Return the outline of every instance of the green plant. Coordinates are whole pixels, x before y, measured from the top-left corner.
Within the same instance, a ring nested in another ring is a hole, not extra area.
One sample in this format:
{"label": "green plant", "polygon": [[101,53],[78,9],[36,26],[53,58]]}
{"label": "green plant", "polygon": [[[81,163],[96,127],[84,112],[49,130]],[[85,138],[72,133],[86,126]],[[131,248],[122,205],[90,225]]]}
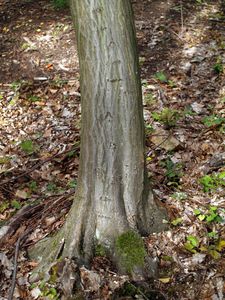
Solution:
{"label": "green plant", "polygon": [[210,206],[207,211],[203,213],[201,210],[197,209],[194,210],[194,214],[197,216],[200,221],[204,221],[208,223],[217,222],[217,223],[221,223],[223,220],[223,219],[220,215],[220,213],[218,207],[214,206]]}
{"label": "green plant", "polygon": [[32,181],[28,184],[28,188],[29,188],[31,192],[36,192],[38,187],[37,186],[37,182],[36,181]]}
{"label": "green plant", "polygon": [[95,255],[98,256],[102,256],[100,257],[106,256],[106,249],[103,245],[99,244],[97,246],[96,244],[95,251]]}
{"label": "green plant", "polygon": [[51,300],[49,299],[53,300],[57,300],[61,299],[59,297],[59,295],[57,291],[54,287],[49,287],[45,286],[42,290],[42,295],[48,299]]}
{"label": "green plant", "polygon": [[225,124],[225,118],[217,115],[215,115],[214,114],[203,118],[202,121],[205,126],[210,127],[214,126],[218,126],[218,127],[224,124]]}
{"label": "green plant", "polygon": [[0,205],[0,214],[4,212],[8,207],[9,209],[10,204],[7,202],[2,202]]}
{"label": "green plant", "polygon": [[204,0],[196,0],[197,4],[201,5],[202,4],[204,3]]}
{"label": "green plant", "polygon": [[209,192],[218,188],[219,187],[225,186],[225,171],[222,171],[222,172],[210,175],[206,175],[199,179],[200,184],[203,186],[203,191],[205,192]]}
{"label": "green plant", "polygon": [[124,233],[117,238],[115,244],[116,255],[118,259],[119,263],[119,265],[127,271],[127,272],[132,273],[135,267],[139,267],[144,265],[144,261],[146,254],[144,243],[141,237],[136,233],[132,231],[127,231],[129,232]]}
{"label": "green plant", "polygon": [[30,155],[34,153],[37,149],[37,148],[34,144],[32,140],[25,140],[21,142],[20,145],[21,149],[27,154]]}
{"label": "green plant", "polygon": [[158,80],[162,83],[167,83],[168,81],[167,76],[161,71],[156,73],[155,73],[154,77],[156,77],[154,78]]}
{"label": "green plant", "polygon": [[183,219],[181,218],[177,218],[173,220],[172,219],[171,224],[174,226],[180,225],[183,221]]}
{"label": "green plant", "polygon": [[148,106],[154,104],[156,100],[155,99],[154,95],[150,92],[149,92],[145,94],[144,97],[144,103]]}
{"label": "green plant", "polygon": [[145,123],[145,131],[146,135],[152,134],[152,133],[154,130],[153,126],[150,124]]}
{"label": "green plant", "polygon": [[16,200],[14,200],[11,202],[11,206],[17,210],[21,208],[21,204]]}
{"label": "green plant", "polygon": [[69,180],[68,187],[71,188],[76,188],[77,184],[77,181],[75,180],[71,180],[70,182]]}
{"label": "green plant", "polygon": [[18,91],[20,88],[22,84],[22,82],[20,81],[15,81],[11,83],[11,87],[14,91]]}
{"label": "green plant", "polygon": [[165,176],[169,185],[178,185],[178,184],[180,180],[181,175],[182,177],[182,164],[178,163],[174,163],[171,159],[172,158],[168,157],[163,161],[162,160],[161,165],[166,169]]}
{"label": "green plant", "polygon": [[168,83],[169,87],[174,88],[176,87],[176,83],[172,80],[168,80]]}
{"label": "green plant", "polygon": [[53,4],[56,9],[61,9],[67,7],[69,4],[69,0],[53,0]]}
{"label": "green plant", "polygon": [[0,166],[2,164],[6,164],[10,162],[11,158],[6,156],[0,156]]}
{"label": "green plant", "polygon": [[167,128],[171,128],[175,126],[176,126],[178,120],[180,119],[181,115],[179,111],[168,108],[164,108],[160,113],[156,112],[154,112],[153,111],[152,116],[155,121],[158,121],[163,124]]}
{"label": "green plant", "polygon": [[214,231],[210,231],[212,232],[208,232],[208,236],[210,239],[214,239],[217,240],[219,237],[218,232]]}
{"label": "green plant", "polygon": [[[221,253],[225,247],[225,241],[218,237],[218,234],[217,237],[212,237],[214,238],[209,237],[209,245],[205,246],[201,246],[200,249],[202,252],[206,252],[207,253],[214,259],[220,259],[221,257]],[[211,240],[213,241],[210,241]]]}
{"label": "green plant", "polygon": [[32,95],[28,97],[28,100],[32,102],[35,102],[40,101],[40,97],[39,97],[35,95]]}
{"label": "green plant", "polygon": [[219,74],[223,73],[224,69],[223,62],[222,64],[222,60],[220,57],[216,60],[218,61],[214,64],[213,68],[215,72],[215,73]]}
{"label": "green plant", "polygon": [[56,184],[51,182],[49,183],[48,183],[46,188],[48,192],[56,192],[57,190],[58,189]]}
{"label": "green plant", "polygon": [[196,237],[191,235],[187,237],[187,240],[184,245],[184,248],[189,251],[193,253],[196,253],[199,246],[199,239]]}

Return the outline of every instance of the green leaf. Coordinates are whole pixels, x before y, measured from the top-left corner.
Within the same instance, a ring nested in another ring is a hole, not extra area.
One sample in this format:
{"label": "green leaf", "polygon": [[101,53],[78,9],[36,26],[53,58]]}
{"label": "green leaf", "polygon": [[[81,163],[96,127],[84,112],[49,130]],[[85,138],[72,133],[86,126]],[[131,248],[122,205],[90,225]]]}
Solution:
{"label": "green leaf", "polygon": [[217,211],[218,207],[214,206],[210,206],[209,210],[214,212]]}
{"label": "green leaf", "polygon": [[221,179],[225,179],[225,171],[222,171],[224,172],[221,172],[218,174],[218,178]]}
{"label": "green leaf", "polygon": [[211,222],[215,220],[218,215],[219,214],[215,214],[213,211],[211,214],[206,217],[206,221],[209,222]]}
{"label": "green leaf", "polygon": [[209,254],[213,257],[212,258],[216,259],[220,259],[221,257],[221,255],[218,251],[214,250],[209,250]]}
{"label": "green leaf", "polygon": [[153,119],[156,121],[159,121],[160,119],[160,114],[156,112],[152,112],[152,114],[151,114]]}
{"label": "green leaf", "polygon": [[20,145],[21,149],[27,154],[29,155],[33,153],[34,153],[35,149],[34,145],[33,144],[32,140],[25,140],[21,142]]}
{"label": "green leaf", "polygon": [[199,216],[198,214],[198,219],[201,221],[205,220],[206,216],[202,214],[200,214]]}
{"label": "green leaf", "polygon": [[201,214],[201,211],[198,209],[194,209],[194,214],[197,216]]}
{"label": "green leaf", "polygon": [[218,251],[222,251],[225,247],[225,240],[219,240],[218,244],[217,244],[216,248]]}
{"label": "green leaf", "polygon": [[69,188],[76,188],[77,184],[77,181],[75,180],[71,180],[68,184]]}
{"label": "green leaf", "polygon": [[17,209],[17,210],[21,208],[21,204],[16,200],[14,200],[11,202],[11,206],[16,209]]}
{"label": "green leaf", "polygon": [[211,231],[213,232],[209,232],[208,235],[209,238],[217,239],[218,237],[218,233],[215,231]]}
{"label": "green leaf", "polygon": [[195,247],[191,244],[192,243],[188,241],[189,242],[187,242],[184,244],[184,248],[190,252],[194,253],[198,252],[193,248]]}
{"label": "green leaf", "polygon": [[159,72],[157,72],[154,76],[156,79],[163,83],[169,82],[168,81],[168,80],[165,74],[161,71]]}
{"label": "green leaf", "polygon": [[190,235],[190,236],[187,237],[187,239],[193,246],[194,247],[198,247],[199,243],[198,237],[197,239],[195,236]]}
{"label": "green leaf", "polygon": [[181,218],[176,218],[178,219],[174,219],[171,223],[172,225],[176,226],[182,223],[183,221],[183,219]]}

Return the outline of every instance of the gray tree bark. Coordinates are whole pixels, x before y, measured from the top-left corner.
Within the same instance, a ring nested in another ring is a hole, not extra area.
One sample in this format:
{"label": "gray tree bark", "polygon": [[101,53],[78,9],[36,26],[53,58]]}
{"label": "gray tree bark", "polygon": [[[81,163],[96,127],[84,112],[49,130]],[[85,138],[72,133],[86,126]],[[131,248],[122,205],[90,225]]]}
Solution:
{"label": "gray tree bark", "polygon": [[[66,257],[77,257],[87,263],[93,254],[93,248],[96,243],[103,245],[111,251],[116,237],[129,230],[134,230],[144,234],[162,230],[164,226],[162,220],[165,216],[165,212],[153,199],[145,173],[144,144],[144,127],[141,85],[138,65],[138,61],[133,14],[130,0],[71,0],[71,7],[73,18],[75,23],[80,67],[80,74],[82,117],[80,167],[78,185],[74,202],[65,224],[55,240],[56,245],[61,242],[61,256]],[[59,252],[51,250],[52,261]]]}

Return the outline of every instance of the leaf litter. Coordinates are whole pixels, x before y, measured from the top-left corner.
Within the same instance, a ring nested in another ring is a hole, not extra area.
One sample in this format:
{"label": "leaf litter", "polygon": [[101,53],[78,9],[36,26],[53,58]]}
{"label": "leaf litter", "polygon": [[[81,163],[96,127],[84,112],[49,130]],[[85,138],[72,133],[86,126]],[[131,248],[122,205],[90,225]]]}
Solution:
{"label": "leaf litter", "polygon": [[[155,195],[167,208],[170,218],[168,231],[148,236],[145,241],[149,256],[157,258],[159,263],[158,279],[146,283],[149,290],[161,299],[223,299],[225,291],[224,280],[225,265],[224,260],[225,239],[224,224],[225,217],[224,170],[225,93],[224,78],[224,13],[221,1],[157,1],[133,1],[134,7],[141,67],[146,131],[146,151],[148,174],[151,180]],[[55,10],[50,3],[42,0],[38,4],[34,1],[14,1],[0,1],[2,19],[0,23],[3,42],[1,46],[0,123],[1,138],[0,143],[0,231],[1,297],[6,299],[11,287],[11,277],[15,266],[13,260],[16,243],[21,236],[20,251],[17,261],[18,267],[14,299],[41,299],[57,294],[53,288],[30,284],[29,275],[37,262],[28,260],[25,249],[61,227],[69,210],[76,185],[79,161],[80,100],[78,63],[71,20],[67,10]],[[106,257],[96,256],[90,270],[81,267],[80,274],[86,298],[110,299],[113,295],[118,298],[122,297],[125,281],[133,292],[132,297],[147,299],[147,290],[130,281],[129,277],[119,275]],[[60,292],[66,288],[58,285],[56,289]]]}

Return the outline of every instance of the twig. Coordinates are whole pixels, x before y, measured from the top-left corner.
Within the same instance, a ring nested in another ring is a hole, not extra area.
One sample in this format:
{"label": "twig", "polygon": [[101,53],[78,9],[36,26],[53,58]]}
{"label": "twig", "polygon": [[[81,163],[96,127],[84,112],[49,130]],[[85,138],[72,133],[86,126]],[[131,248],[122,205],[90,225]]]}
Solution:
{"label": "twig", "polygon": [[167,140],[168,140],[171,135],[172,134],[168,134],[164,140],[150,150],[147,154],[147,156],[149,156],[157,149]]}
{"label": "twig", "polygon": [[12,300],[13,298],[13,296],[16,284],[17,268],[17,262],[19,253],[19,249],[20,245],[21,237],[19,237],[16,243],[16,246],[14,258],[14,266],[12,280],[11,288],[9,293],[9,297],[8,300]]}
{"label": "twig", "polygon": [[180,4],[181,18],[181,34],[183,35],[184,28],[184,24],[183,9],[183,4],[182,0],[180,0]]}

